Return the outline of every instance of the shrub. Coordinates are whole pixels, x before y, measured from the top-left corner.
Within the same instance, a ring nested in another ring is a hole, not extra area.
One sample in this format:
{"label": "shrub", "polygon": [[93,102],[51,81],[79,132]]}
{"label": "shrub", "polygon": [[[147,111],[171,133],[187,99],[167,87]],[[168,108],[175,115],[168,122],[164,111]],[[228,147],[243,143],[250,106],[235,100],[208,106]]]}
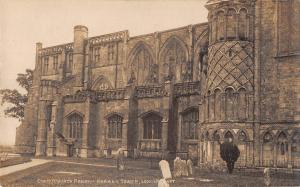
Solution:
{"label": "shrub", "polygon": [[220,145],[220,155],[223,160],[227,163],[227,167],[230,174],[232,173],[234,168],[234,164],[237,160],[240,155],[240,152],[237,146],[231,142],[225,142]]}

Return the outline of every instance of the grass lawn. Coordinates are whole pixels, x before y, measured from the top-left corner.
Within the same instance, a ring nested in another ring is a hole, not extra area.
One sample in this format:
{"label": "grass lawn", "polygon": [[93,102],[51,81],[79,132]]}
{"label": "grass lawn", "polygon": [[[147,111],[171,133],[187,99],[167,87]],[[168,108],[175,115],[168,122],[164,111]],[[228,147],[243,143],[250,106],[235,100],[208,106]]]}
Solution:
{"label": "grass lawn", "polygon": [[[53,162],[31,168],[8,175],[0,178],[0,184],[3,186],[24,186],[28,187],[33,186],[91,186],[101,186],[124,187],[132,186],[137,187],[152,187],[157,186],[157,182],[161,177],[161,172],[157,169],[149,169],[149,162],[143,161],[127,161],[127,167],[125,171],[118,171],[115,166],[113,160],[97,159],[66,159],[56,158],[56,161],[65,161],[63,162]],[[171,187],[213,186],[264,186],[263,179],[261,171],[240,171],[236,170],[232,175],[225,173],[219,173],[201,170],[197,169],[194,176],[187,178],[176,178],[175,181],[171,181]],[[293,174],[273,173],[272,178],[272,185],[277,186],[300,186],[300,174]],[[73,163],[65,163],[67,162],[75,162]]]}

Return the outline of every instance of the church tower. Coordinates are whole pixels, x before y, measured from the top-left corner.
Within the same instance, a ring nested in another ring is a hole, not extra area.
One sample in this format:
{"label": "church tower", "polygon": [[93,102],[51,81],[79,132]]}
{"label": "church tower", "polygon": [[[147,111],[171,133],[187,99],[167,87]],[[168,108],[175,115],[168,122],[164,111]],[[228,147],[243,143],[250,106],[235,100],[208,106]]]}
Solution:
{"label": "church tower", "polygon": [[[208,16],[209,32],[209,42],[207,63],[206,84],[203,90],[204,94],[204,115],[201,130],[202,139],[205,140],[205,145],[206,149],[202,159],[205,162],[213,163],[220,159],[218,147],[214,145],[214,141],[225,141],[231,138],[237,144],[243,143],[241,141],[249,141],[253,140],[253,127],[252,127],[254,108],[254,28],[255,0],[209,0],[206,5],[209,12]],[[246,145],[243,149],[249,149],[250,145]],[[245,154],[245,159],[248,157]]]}

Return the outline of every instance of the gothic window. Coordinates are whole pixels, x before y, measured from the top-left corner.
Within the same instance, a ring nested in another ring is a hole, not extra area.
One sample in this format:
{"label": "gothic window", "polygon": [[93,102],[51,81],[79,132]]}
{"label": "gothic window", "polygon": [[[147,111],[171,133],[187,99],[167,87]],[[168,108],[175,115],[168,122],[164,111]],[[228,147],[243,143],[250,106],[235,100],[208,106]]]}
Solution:
{"label": "gothic window", "polygon": [[108,118],[108,138],[121,139],[122,137],[122,117],[118,115],[114,115]]}
{"label": "gothic window", "polygon": [[58,56],[56,55],[54,56],[53,57],[53,68],[55,72],[57,71],[58,67]]}
{"label": "gothic window", "polygon": [[236,32],[237,24],[236,15],[236,11],[234,9],[230,9],[228,10],[227,21],[227,38],[228,40],[232,40],[236,38]]}
{"label": "gothic window", "polygon": [[194,109],[192,109],[182,114],[182,121],[183,135],[184,139],[197,139],[198,137],[198,118],[199,115],[198,110]]}
{"label": "gothic window", "polygon": [[247,38],[247,25],[248,21],[247,16],[247,10],[245,9],[241,9],[239,13],[239,36],[240,40],[246,40]]}
{"label": "gothic window", "polygon": [[114,49],[115,51],[114,47],[115,48],[114,44],[109,44],[108,47],[108,61],[113,61],[114,59],[114,51],[115,53]]}
{"label": "gothic window", "polygon": [[48,71],[49,65],[49,57],[44,57],[43,60],[44,61],[43,66],[43,68],[42,71],[43,69],[42,74],[45,75],[46,75]]}
{"label": "gothic window", "polygon": [[131,64],[130,70],[133,74],[134,73],[135,80],[136,80],[138,85],[144,85],[150,83],[157,83],[158,71],[156,68],[157,66],[154,65],[152,57],[150,53],[142,43],[141,45],[137,47],[133,53],[133,58]]}
{"label": "gothic window", "polygon": [[217,16],[217,40],[219,41],[223,41],[225,36],[225,23],[224,12],[222,11],[218,13]]}
{"label": "gothic window", "polygon": [[100,49],[102,48],[98,47],[95,47],[94,50],[94,61],[96,62],[100,62]]}
{"label": "gothic window", "polygon": [[68,118],[69,132],[69,138],[79,139],[83,136],[81,134],[82,132],[82,128],[83,120],[81,116],[77,114],[73,114]]}
{"label": "gothic window", "polygon": [[285,155],[285,153],[286,153],[288,149],[287,138],[286,134],[283,132],[281,132],[278,137],[278,144],[280,152],[281,155]]}
{"label": "gothic window", "polygon": [[144,117],[143,121],[144,125],[144,129],[143,138],[146,139],[161,139],[162,127],[161,121],[162,119],[161,117],[155,114],[150,114],[145,117]]}
{"label": "gothic window", "polygon": [[164,59],[161,60],[164,62],[164,71],[163,69],[164,74],[163,77],[165,78],[169,77],[167,78],[175,77],[176,82],[177,81],[191,81],[192,79],[192,65],[189,61],[188,63],[185,51],[180,43],[177,39],[172,39],[167,45],[164,52]]}

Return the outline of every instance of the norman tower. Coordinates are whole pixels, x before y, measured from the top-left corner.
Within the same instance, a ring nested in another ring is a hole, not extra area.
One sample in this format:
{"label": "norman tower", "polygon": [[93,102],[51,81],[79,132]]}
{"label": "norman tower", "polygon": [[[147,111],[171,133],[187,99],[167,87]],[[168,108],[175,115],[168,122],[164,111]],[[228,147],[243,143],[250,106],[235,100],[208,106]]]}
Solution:
{"label": "norman tower", "polygon": [[[254,103],[254,46],[254,1],[234,0],[211,0],[207,2],[206,7],[209,11],[208,17],[209,31],[209,43],[207,61],[207,68],[205,85],[203,87],[204,102],[203,110],[204,114],[201,131],[202,135],[204,155],[204,162],[208,162],[213,163],[220,159],[218,141],[226,141],[226,139],[231,138],[238,144],[240,149],[245,150],[249,149],[253,140],[252,121],[253,123]],[[242,158],[243,165],[247,162],[247,155],[240,155]],[[251,142],[246,144],[246,140]],[[242,150],[242,154],[246,152]]]}

